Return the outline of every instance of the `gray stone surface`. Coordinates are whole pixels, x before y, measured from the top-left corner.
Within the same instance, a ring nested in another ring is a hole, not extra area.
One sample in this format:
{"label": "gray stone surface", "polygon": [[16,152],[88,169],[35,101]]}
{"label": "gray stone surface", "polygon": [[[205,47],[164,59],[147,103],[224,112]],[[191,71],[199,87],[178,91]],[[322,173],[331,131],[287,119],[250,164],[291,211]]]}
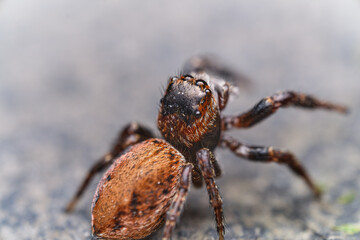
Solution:
{"label": "gray stone surface", "polygon": [[[241,91],[239,97],[232,101],[227,113],[239,113],[246,110],[263,97],[283,89],[302,91],[349,105],[352,111],[350,115],[341,116],[323,111],[313,112],[295,109],[282,110],[265,122],[249,130],[233,131],[233,136],[251,144],[272,145],[291,150],[299,157],[317,182],[326,188],[323,203],[314,202],[305,186],[283,166],[251,163],[237,158],[227,151],[220,150],[216,153],[225,175],[217,181],[223,196],[227,230],[226,239],[360,239],[360,234],[351,236],[332,230],[334,226],[350,223],[360,223],[360,123],[360,1],[313,0],[285,0],[197,1],[90,1],[2,0],[0,4],[0,233],[0,240],[27,239],[58,239],[65,240],[90,239],[90,202],[97,183],[95,179],[72,215],[63,214],[62,210],[95,159],[105,152],[120,128],[130,121],[136,120],[156,129],[155,122],[161,91],[168,77],[177,73],[186,59],[197,53],[214,53],[253,80],[251,90]],[[216,239],[216,230],[205,190],[192,189],[173,239]],[[338,198],[355,192],[355,199],[347,204],[340,204]],[[149,238],[158,239],[162,231]]]}

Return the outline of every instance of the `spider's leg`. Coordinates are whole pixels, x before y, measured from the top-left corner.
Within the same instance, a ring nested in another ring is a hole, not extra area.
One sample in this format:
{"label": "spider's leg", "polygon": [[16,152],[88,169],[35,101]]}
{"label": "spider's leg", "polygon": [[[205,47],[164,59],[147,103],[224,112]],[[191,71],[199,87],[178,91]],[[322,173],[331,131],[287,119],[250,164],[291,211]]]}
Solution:
{"label": "spider's leg", "polygon": [[227,147],[235,154],[240,157],[256,162],[263,162],[265,163],[270,162],[274,162],[287,165],[296,175],[303,179],[310,189],[316,198],[321,198],[321,193],[319,189],[318,189],[309,175],[306,170],[297,159],[291,152],[281,150],[271,147],[256,146],[252,146],[246,145],[240,142],[229,137],[224,136],[221,140],[221,144]]}
{"label": "spider's leg", "polygon": [[[199,166],[193,166],[192,176],[192,180],[193,184],[196,188],[199,188],[203,186],[203,179],[202,172]],[[218,162],[215,158],[211,158],[211,162],[215,172],[215,178],[216,178],[220,177],[222,172],[221,173],[221,168]]]}
{"label": "spider's leg", "polygon": [[216,178],[220,177],[222,172],[221,171],[221,170],[220,166],[218,162],[214,156],[214,154],[212,154],[211,161],[212,166],[214,169],[215,174],[215,178]]}
{"label": "spider's leg", "polygon": [[194,187],[199,188],[201,188],[203,185],[203,181],[201,171],[199,167],[197,166],[193,166],[192,175],[192,182],[194,186]]}
{"label": "spider's leg", "polygon": [[222,91],[217,89],[216,90],[218,93],[219,109],[221,111],[225,108],[228,102],[230,93],[230,85],[227,83],[225,83],[223,87]]}
{"label": "spider's leg", "polygon": [[310,109],[322,108],[323,109],[335,111],[342,113],[346,113],[348,111],[346,107],[336,104],[325,101],[320,100],[314,97],[300,93],[298,93],[291,91],[283,91],[285,92],[280,92],[270,97],[264,98],[251,109],[243,114],[236,116],[226,116],[222,117],[222,130],[227,130],[233,128],[247,128],[252,126],[260,122],[274,113],[281,107],[295,106]]}
{"label": "spider's leg", "polygon": [[173,200],[173,201],[167,213],[164,230],[162,239],[165,240],[170,240],[172,233],[172,232],[175,227],[176,221],[177,219],[180,215],[190,186],[191,178],[192,164],[188,164],[183,167],[179,183],[179,189]]}
{"label": "spider's leg", "polygon": [[123,152],[128,147],[145,140],[154,137],[150,130],[136,123],[131,123],[125,127],[120,133],[118,137],[114,143],[110,151],[98,160],[90,169],[82,183],[78,189],[76,193],[71,200],[67,205],[65,209],[66,212],[72,212],[77,202],[80,198],[93,177],[98,173],[113,163],[117,156]]}
{"label": "spider's leg", "polygon": [[224,225],[224,220],[222,202],[221,196],[217,186],[214,179],[215,175],[214,167],[211,165],[215,158],[213,154],[209,149],[203,148],[197,152],[196,157],[197,155],[197,161],[200,167],[207,189],[209,197],[210,203],[214,210],[217,226],[217,230],[219,235],[219,239],[222,240],[224,239],[225,230]]}

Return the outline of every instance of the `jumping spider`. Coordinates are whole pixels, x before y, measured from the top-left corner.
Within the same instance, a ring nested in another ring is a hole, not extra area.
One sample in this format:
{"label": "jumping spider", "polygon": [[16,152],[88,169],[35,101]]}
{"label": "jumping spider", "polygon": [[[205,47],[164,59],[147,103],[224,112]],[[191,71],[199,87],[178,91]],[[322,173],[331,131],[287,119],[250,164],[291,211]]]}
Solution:
{"label": "jumping spider", "polygon": [[165,221],[163,239],[170,239],[177,219],[181,212],[191,181],[197,187],[201,187],[205,181],[210,203],[214,211],[219,239],[224,239],[224,226],[222,200],[214,178],[221,176],[221,170],[213,152],[217,146],[227,147],[236,155],[254,162],[275,162],[286,165],[299,177],[303,179],[316,198],[320,198],[320,192],[305,169],[292,153],[272,147],[250,146],[228,137],[224,132],[233,128],[249,128],[273,114],[281,107],[295,106],[312,109],[319,108],[345,113],[347,109],[342,106],[319,100],[311,96],[291,91],[284,91],[263,99],[247,112],[233,116],[222,116],[222,110],[226,107],[232,88],[244,78],[224,66],[206,57],[197,57],[190,60],[179,77],[170,78],[164,95],[160,102],[158,117],[158,127],[165,140],[155,138],[151,131],[145,127],[135,123],[130,124],[123,129],[111,150],[93,166],[74,197],[67,206],[66,210],[70,213],[83,193],[89,182],[95,174],[111,165],[102,178],[97,188],[92,204],[92,233],[96,238],[115,239],[141,239],[155,231]]}

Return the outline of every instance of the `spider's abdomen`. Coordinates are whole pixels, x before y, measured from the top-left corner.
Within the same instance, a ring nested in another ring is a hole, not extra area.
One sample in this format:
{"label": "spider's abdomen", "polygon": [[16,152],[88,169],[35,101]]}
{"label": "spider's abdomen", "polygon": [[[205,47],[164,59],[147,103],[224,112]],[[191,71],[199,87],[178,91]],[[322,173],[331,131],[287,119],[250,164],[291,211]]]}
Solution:
{"label": "spider's abdomen", "polygon": [[167,211],[178,189],[178,184],[182,167],[185,162],[184,156],[173,147],[162,139],[150,139],[134,146],[125,154],[118,158],[103,176],[98,186],[93,200],[92,209],[92,230],[94,235],[101,238],[118,239],[140,239],[145,237],[150,234],[158,228],[162,222]]}

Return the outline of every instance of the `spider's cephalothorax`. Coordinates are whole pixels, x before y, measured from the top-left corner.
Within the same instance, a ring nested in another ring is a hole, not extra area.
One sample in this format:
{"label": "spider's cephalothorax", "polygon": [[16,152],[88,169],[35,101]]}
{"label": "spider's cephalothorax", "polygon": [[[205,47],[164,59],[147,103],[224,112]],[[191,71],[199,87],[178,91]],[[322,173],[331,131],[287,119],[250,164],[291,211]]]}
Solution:
{"label": "spider's cephalothorax", "polygon": [[220,113],[216,98],[217,94],[212,88],[208,80],[199,79],[189,75],[170,78],[164,97],[161,100],[160,110],[158,116],[158,127],[165,139],[180,150],[184,154],[189,151],[194,152],[202,147],[206,147],[210,149],[214,149],[218,143],[220,135]]}

